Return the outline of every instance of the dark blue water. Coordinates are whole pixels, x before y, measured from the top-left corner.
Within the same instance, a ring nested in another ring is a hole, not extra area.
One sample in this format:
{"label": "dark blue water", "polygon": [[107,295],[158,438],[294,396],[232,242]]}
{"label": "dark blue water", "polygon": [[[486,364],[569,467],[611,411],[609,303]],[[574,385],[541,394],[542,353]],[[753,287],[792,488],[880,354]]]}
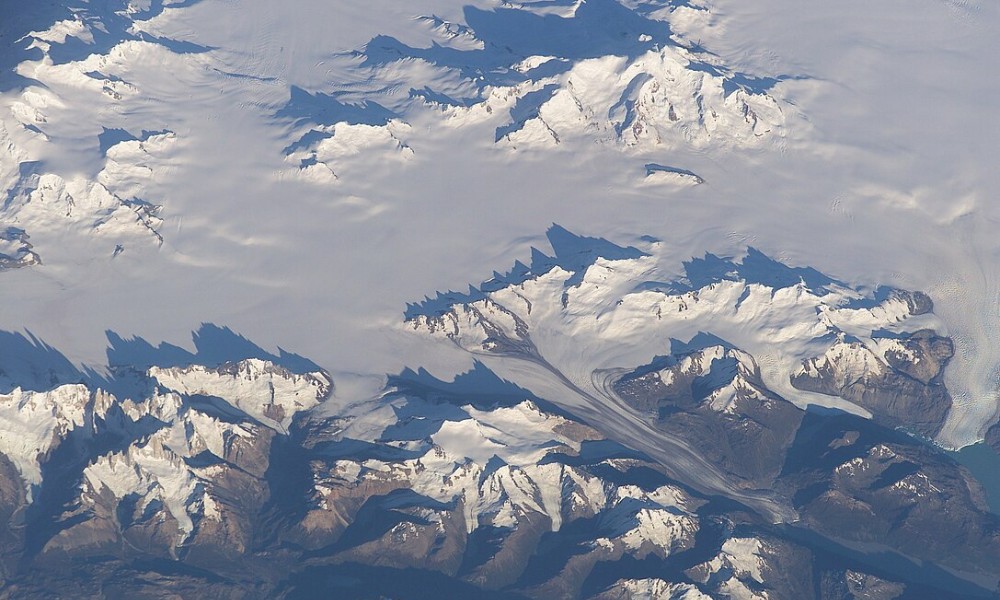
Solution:
{"label": "dark blue water", "polygon": [[1000,455],[990,446],[982,441],[978,443],[964,448],[957,452],[948,453],[969,470],[984,488],[990,509],[993,513],[1000,514]]}

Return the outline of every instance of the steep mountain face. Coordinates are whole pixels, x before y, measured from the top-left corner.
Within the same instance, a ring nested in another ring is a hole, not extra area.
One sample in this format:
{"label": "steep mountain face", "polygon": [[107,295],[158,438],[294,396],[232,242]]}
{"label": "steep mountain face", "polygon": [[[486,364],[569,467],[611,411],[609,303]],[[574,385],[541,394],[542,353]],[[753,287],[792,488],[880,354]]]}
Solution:
{"label": "steep mountain face", "polygon": [[901,433],[880,428],[869,422],[838,415],[824,416],[807,415],[789,449],[782,473],[775,485],[789,495],[805,526],[837,539],[898,549],[911,556],[961,570],[993,571],[998,556],[997,517],[987,511],[981,488],[963,468],[959,467],[937,450]]}
{"label": "steep mountain face", "polygon": [[944,367],[954,354],[951,339],[938,336],[932,331],[922,330],[894,339],[878,339],[875,348],[869,348],[860,342],[847,342],[841,339],[822,356],[804,361],[801,370],[792,376],[792,385],[799,389],[840,396],[871,411],[875,419],[888,425],[908,428],[931,438],[938,433],[952,403],[942,381]]}
{"label": "steep mountain face", "polygon": [[[387,426],[376,438],[367,424],[349,425],[325,448],[326,462],[313,462],[315,504],[301,524],[312,539],[340,539],[317,549],[310,554],[333,564],[350,561],[403,568],[433,568],[489,589],[516,587],[533,590],[532,595],[568,597],[580,595],[581,578],[599,561],[619,560],[622,556],[665,558],[692,548],[700,525],[696,509],[704,502],[651,470],[646,481],[635,472],[651,467],[619,445],[607,443],[594,429],[543,410],[530,401],[483,410],[470,406],[436,405],[414,398],[398,398],[389,402],[396,415],[411,415]],[[354,447],[362,441],[368,446],[359,453],[343,455],[342,445]],[[548,547],[555,560],[545,561]]]}
{"label": "steep mountain face", "polygon": [[[616,406],[616,422],[603,410],[594,424],[608,434],[652,453],[674,476],[771,513],[847,543],[880,544],[922,560],[942,561],[953,568],[991,571],[996,551],[996,519],[986,511],[982,493],[967,472],[924,443],[882,426],[933,436],[952,404],[940,376],[953,351],[951,341],[923,327],[934,308],[925,294],[885,289],[866,298],[811,270],[788,270],[751,253],[739,264],[710,257],[687,264],[686,279],[652,284],[655,268],[635,249],[618,249],[615,261],[595,258],[580,250],[556,254],[486,283],[465,297],[444,296],[411,309],[409,323],[415,330],[449,339],[522,385],[537,387],[546,378],[561,382],[560,401],[583,410]],[[651,348],[659,331],[672,350],[638,367],[621,367],[634,359],[636,347]],[[979,550],[971,553],[946,532],[958,531]],[[699,331],[686,343],[671,336],[683,331]],[[823,347],[829,348],[820,359],[802,358]],[[697,477],[693,463],[714,474]],[[678,447],[692,453],[687,457],[664,449]],[[753,328],[740,324],[743,318],[753,319]],[[628,426],[652,441],[648,446]],[[765,359],[764,368],[747,347]],[[760,495],[759,490],[773,490],[778,496]],[[852,404],[830,402],[834,395]]]}
{"label": "steep mountain face", "polygon": [[[817,529],[842,539],[880,542],[923,558],[933,556],[948,546],[947,554],[959,553],[952,566],[978,564],[986,570],[994,559],[996,526],[992,519],[980,514],[984,506],[980,491],[967,475],[959,475],[948,461],[905,436],[884,431],[869,437],[876,429],[871,423],[839,415],[818,416],[815,412],[803,411],[762,386],[758,367],[747,354],[715,345],[677,358],[669,357],[664,368],[655,371],[645,367],[618,380],[612,389],[631,406],[654,413],[657,428],[686,441],[729,475],[753,487],[776,489],[787,493],[797,514]],[[964,543],[951,545],[943,541],[945,531],[967,528],[966,534],[976,539],[977,551],[966,555]],[[904,398],[909,397],[906,389],[897,392]]]}
{"label": "steep mountain face", "polygon": [[[496,597],[693,598],[855,598],[858,585],[902,591],[925,589],[898,571],[886,582],[877,560],[863,570],[864,553],[834,553],[770,523],[739,503],[705,495],[664,474],[663,467],[541,400],[476,401],[438,381],[430,387],[399,379],[385,395],[324,418],[299,411],[286,432],[238,408],[253,388],[258,399],[288,407],[308,406],[329,396],[329,381],[320,373],[297,375],[259,360],[212,367],[149,369],[150,394],[138,402],[64,385],[53,392],[78,400],[79,414],[63,420],[76,425],[53,436],[55,448],[38,456],[44,474],[33,500],[25,491],[29,476],[5,461],[4,515],[18,515],[4,537],[6,593],[15,598],[79,589],[146,597],[184,596],[194,590],[207,597],[312,597],[323,592],[345,597],[431,597],[408,589],[417,582],[438,581],[435,593],[459,598],[475,590],[495,590]],[[825,446],[841,453],[832,472],[813,469],[825,439],[802,433],[815,448],[790,453],[779,486],[795,489],[829,485],[837,493],[882,494],[882,505],[871,504],[873,513],[896,521],[884,505],[904,501],[926,515],[959,512],[983,525],[993,522],[966,495],[940,504],[941,494],[920,494],[933,485],[942,493],[971,481],[950,481],[926,467],[888,475],[907,458],[914,460],[918,443],[854,416],[816,417],[830,431],[868,427],[862,440],[851,430]],[[811,525],[831,527],[836,538],[851,537],[842,517],[796,500]],[[162,387],[163,371],[199,390],[189,395]],[[89,564],[86,578],[77,572],[63,577],[57,567]],[[898,529],[929,532],[931,525],[910,520]],[[844,483],[849,468],[865,474],[866,480]],[[997,543],[980,539],[971,547],[986,552]],[[933,547],[923,554],[940,559],[947,548]],[[880,469],[847,456],[861,453]],[[839,593],[816,592],[819,581]],[[739,373],[727,385],[745,386]],[[892,540],[893,531],[882,531],[876,538]]]}
{"label": "steep mountain face", "polygon": [[661,364],[646,366],[624,375],[615,381],[612,388],[615,394],[631,407],[655,416],[656,428],[685,439],[702,454],[734,476],[746,480],[756,488],[767,488],[783,464],[783,450],[788,447],[803,417],[803,412],[765,387],[760,377],[760,370],[753,358],[744,352],[722,346],[711,346],[679,356],[664,357]]}
{"label": "steep mountain face", "polygon": [[329,395],[330,382],[323,373],[297,375],[275,365],[252,359],[217,367],[151,368],[146,375],[148,388],[142,398],[124,399],[80,385],[63,385],[42,393],[17,389],[1,398],[5,408],[5,453],[18,475],[8,480],[24,493],[12,493],[7,506],[14,517],[8,567],[24,560],[47,564],[81,560],[88,556],[143,556],[176,560],[192,554],[195,562],[221,557],[242,556],[252,545],[253,519],[270,492],[265,478],[274,437],[288,435],[281,422],[289,423],[296,412],[310,408]]}
{"label": "steep mountain face", "polygon": [[905,426],[930,437],[940,430],[952,403],[940,377],[953,352],[950,340],[935,334],[928,326],[937,325],[929,298],[922,293],[882,288],[871,294],[851,289],[811,269],[795,269],[780,264],[752,249],[740,263],[710,255],[686,263],[682,278],[665,278],[657,261],[658,243],[651,243],[647,253],[634,248],[605,248],[555,227],[548,232],[557,256],[537,256],[530,267],[521,265],[466,295],[445,295],[411,307],[407,321],[414,330],[451,340],[472,354],[519,360],[561,377],[585,403],[625,403],[640,411],[659,411],[662,422],[671,411],[701,410],[726,414],[772,410],[779,395],[802,409],[811,404],[867,415],[888,426]]}

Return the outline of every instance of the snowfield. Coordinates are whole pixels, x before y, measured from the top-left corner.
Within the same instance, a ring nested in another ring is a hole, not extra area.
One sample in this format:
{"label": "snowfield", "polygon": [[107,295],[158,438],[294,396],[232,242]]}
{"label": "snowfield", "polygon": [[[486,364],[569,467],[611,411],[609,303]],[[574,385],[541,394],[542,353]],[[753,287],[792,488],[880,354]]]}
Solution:
{"label": "snowfield", "polygon": [[[641,251],[645,258],[606,256],[589,269],[552,274],[560,294],[566,278],[578,277],[569,288],[587,335],[569,344],[534,338],[553,361],[587,366],[565,376],[590,385],[594,353],[613,345],[620,356],[600,358],[601,368],[643,365],[675,340],[709,332],[757,356],[769,387],[804,403],[807,395],[790,389],[789,376],[802,361],[826,353],[815,339],[834,330],[878,344],[871,331],[900,322],[899,306],[834,311],[849,297],[875,297],[878,286],[924,291],[934,300],[934,314],[907,318],[953,338],[956,354],[944,376],[955,406],[937,440],[948,447],[974,443],[998,416],[1000,292],[996,150],[1000,9],[996,4],[931,0],[814,4],[789,0],[587,1],[272,2],[72,0],[64,7],[6,5],[0,18],[0,199],[0,330],[28,331],[78,365],[103,370],[110,339],[126,335],[193,350],[190,333],[204,322],[227,326],[269,348],[289,348],[319,362],[337,384],[333,409],[375,395],[389,374],[420,365],[444,380],[470,367],[470,354],[402,327],[406,303],[447,290],[464,291],[517,260],[531,262],[534,247],[551,255],[545,235],[553,224]],[[839,283],[837,302],[793,285],[775,291],[728,281],[703,294],[691,319],[652,331],[635,319],[663,300],[645,283],[683,280],[686,262],[709,253],[743,263],[757,251],[790,268],[811,267]],[[79,425],[69,413],[37,424],[38,451],[52,428]],[[719,564],[746,563],[753,550],[738,548]],[[537,318],[562,306],[536,302]],[[197,372],[175,382],[194,390]],[[463,444],[468,432],[453,431],[448,441]]]}

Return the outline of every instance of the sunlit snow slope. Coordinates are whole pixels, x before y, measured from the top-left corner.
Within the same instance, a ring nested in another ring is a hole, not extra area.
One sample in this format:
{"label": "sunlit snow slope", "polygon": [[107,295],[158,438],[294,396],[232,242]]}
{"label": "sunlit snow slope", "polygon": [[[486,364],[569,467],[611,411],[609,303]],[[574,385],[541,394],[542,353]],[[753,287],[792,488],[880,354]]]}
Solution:
{"label": "sunlit snow slope", "polygon": [[683,262],[706,253],[741,258],[751,246],[788,265],[815,268],[856,291],[883,285],[926,292],[935,302],[936,330],[953,338],[956,353],[944,376],[955,405],[937,439],[950,446],[973,442],[995,420],[1000,379],[1000,275],[995,227],[1000,211],[990,200],[1000,184],[993,160],[1000,127],[993,105],[998,94],[997,4],[932,0],[816,4],[781,0],[467,2],[135,0],[65,2],[65,6],[4,0],[0,4],[0,330],[28,330],[80,363],[101,369],[109,341],[119,334],[183,344],[202,321],[226,325],[266,345],[295,348],[329,369],[343,395],[369,395],[414,358],[442,377],[468,368],[470,357],[400,328],[400,307],[431,290],[463,289],[499,265],[527,259],[553,222],[573,231],[643,248],[642,235],[655,237],[659,276],[680,276]]}

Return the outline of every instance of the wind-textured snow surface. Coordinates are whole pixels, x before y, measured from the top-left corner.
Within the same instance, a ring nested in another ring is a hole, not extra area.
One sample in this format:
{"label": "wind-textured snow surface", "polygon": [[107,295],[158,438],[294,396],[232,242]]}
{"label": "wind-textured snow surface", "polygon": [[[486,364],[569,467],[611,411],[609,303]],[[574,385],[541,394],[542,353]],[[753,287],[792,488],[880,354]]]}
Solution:
{"label": "wind-textured snow surface", "polygon": [[976,441],[998,412],[1000,297],[995,195],[1000,179],[992,161],[1000,127],[993,105],[1000,89],[997,4],[935,0],[806,4],[789,0],[510,2],[488,0],[350,3],[195,0],[70,2],[1,4],[0,149],[0,330],[28,330],[78,363],[101,369],[110,331],[180,345],[202,321],[226,325],[270,347],[292,347],[329,368],[343,398],[371,395],[389,374],[418,361],[440,377],[467,369],[470,357],[399,330],[400,306],[433,290],[464,289],[500,265],[527,259],[553,221],[576,232],[639,247],[644,234],[661,240],[657,254],[664,269],[680,274],[683,262],[706,252],[740,258],[750,245],[791,266],[812,266],[855,290],[884,285],[927,292],[934,300],[940,332],[954,338],[956,354],[945,375],[955,406],[938,440],[950,446]]}

